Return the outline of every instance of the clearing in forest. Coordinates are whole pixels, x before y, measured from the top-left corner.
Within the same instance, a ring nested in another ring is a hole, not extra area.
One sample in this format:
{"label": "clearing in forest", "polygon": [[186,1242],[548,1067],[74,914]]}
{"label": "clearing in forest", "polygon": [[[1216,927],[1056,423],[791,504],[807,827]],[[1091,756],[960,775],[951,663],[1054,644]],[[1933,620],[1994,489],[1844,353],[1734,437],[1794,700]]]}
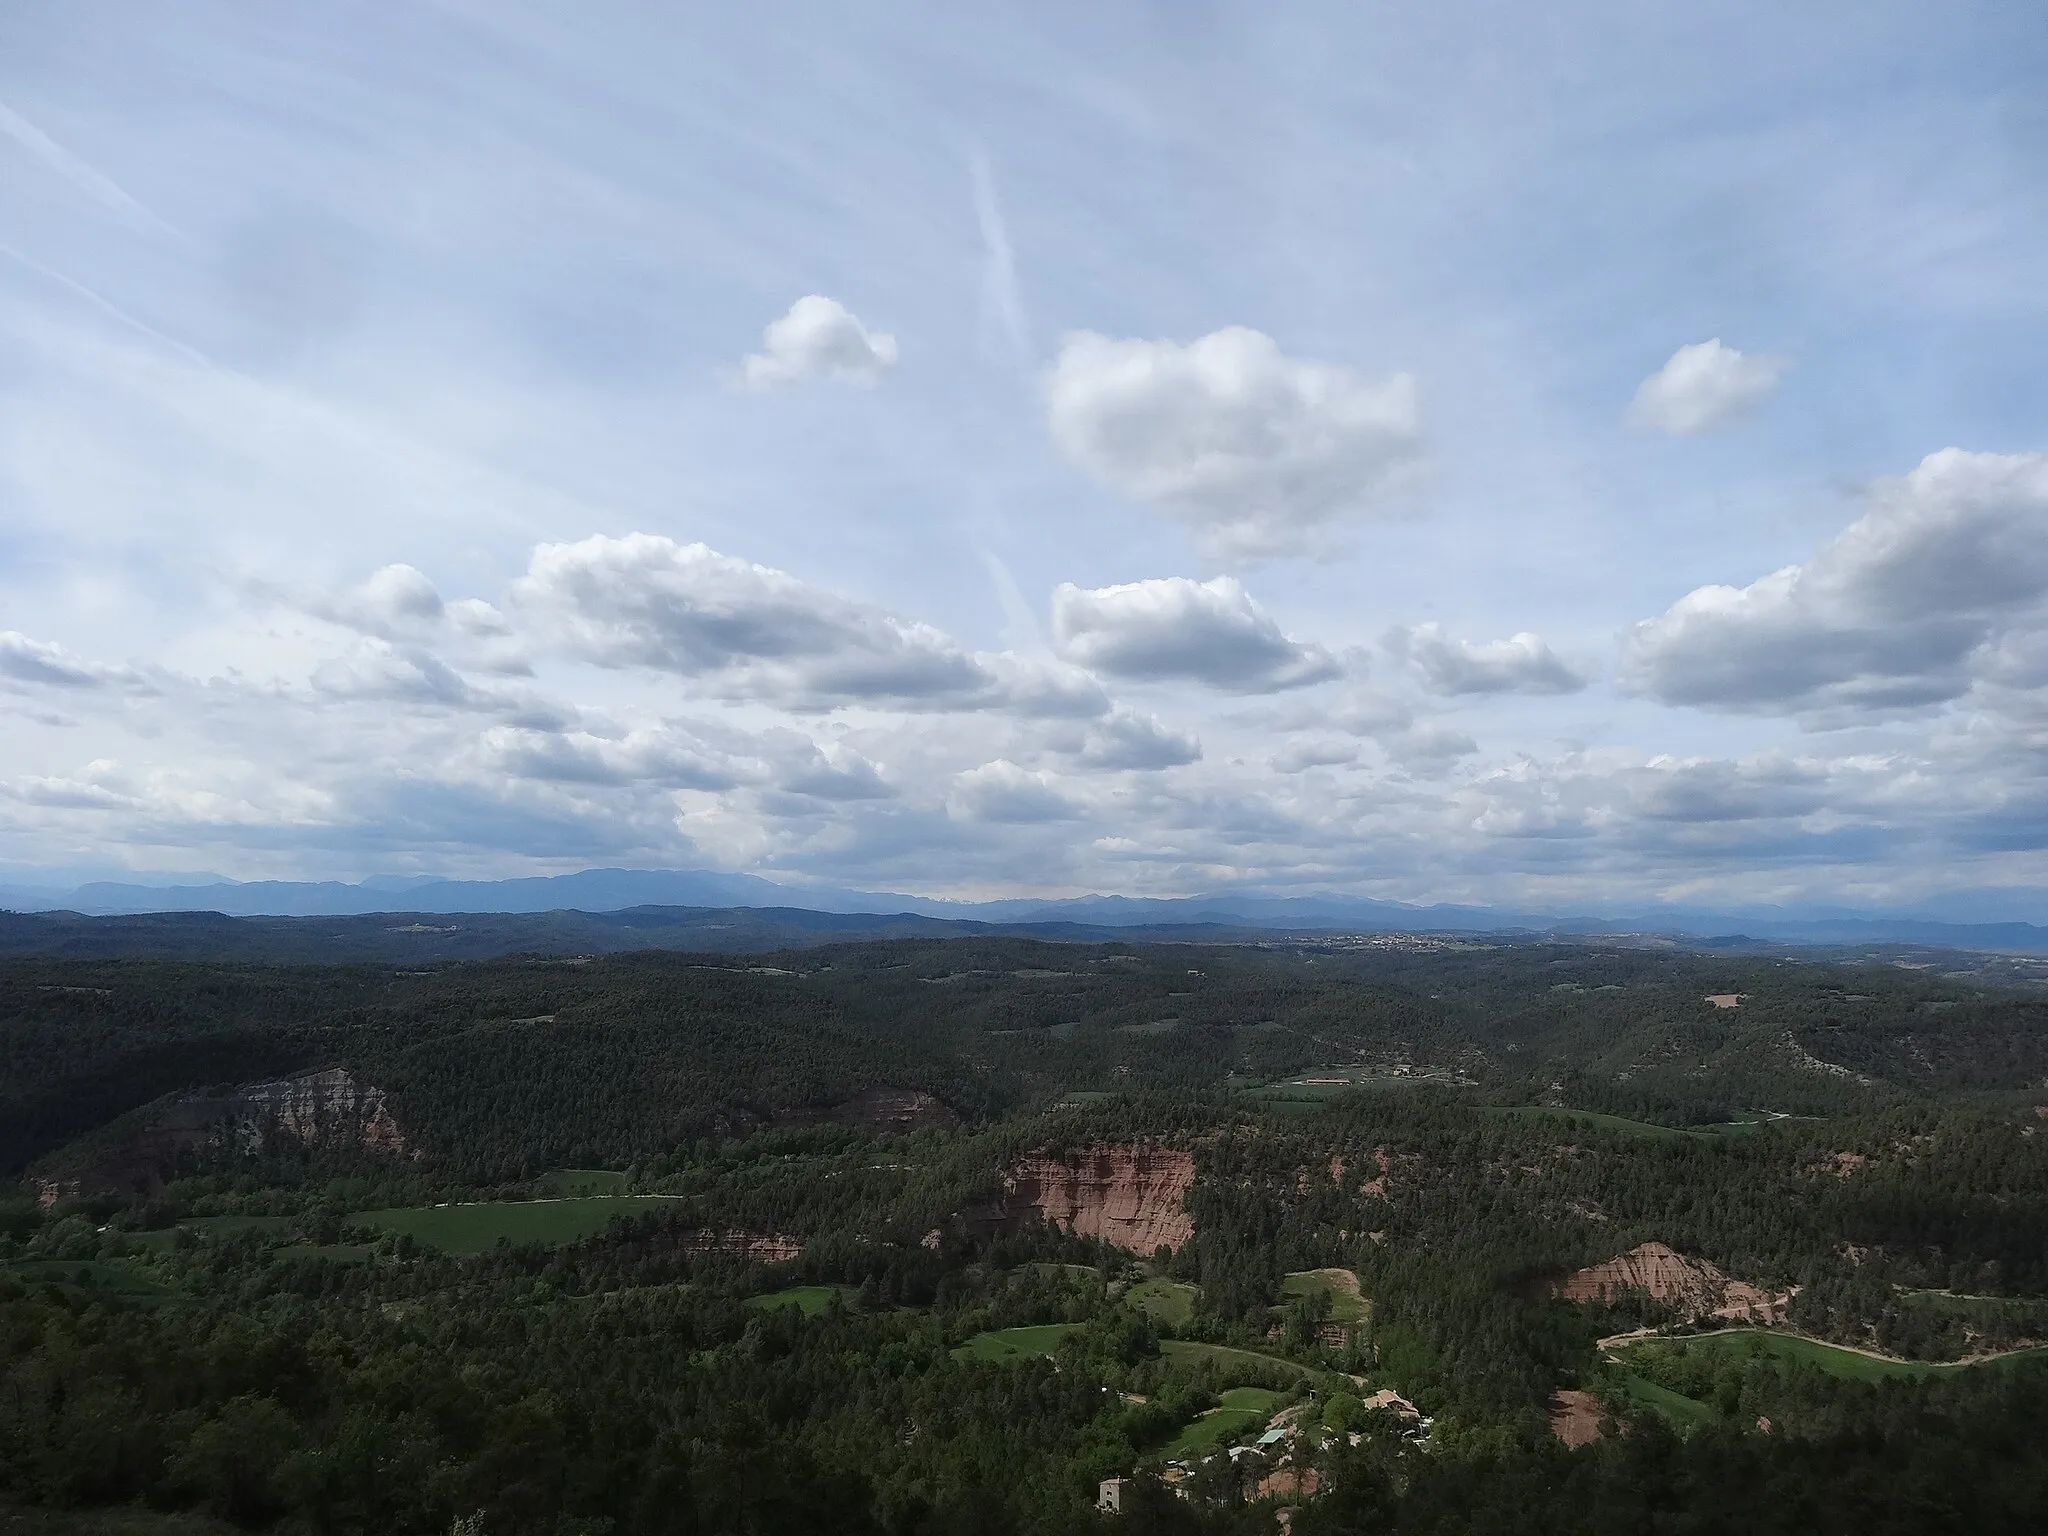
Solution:
{"label": "clearing in forest", "polygon": [[774,1292],[748,1298],[746,1305],[766,1310],[772,1310],[785,1307],[796,1307],[806,1317],[818,1315],[828,1308],[834,1296],[844,1294],[845,1288],[826,1285],[790,1287]]}
{"label": "clearing in forest", "polygon": [[1330,1301],[1329,1322],[1350,1325],[1368,1321],[1371,1310],[1370,1301],[1362,1296],[1357,1276],[1353,1271],[1341,1268],[1326,1268],[1287,1274],[1283,1280],[1282,1294],[1288,1300],[1319,1293],[1328,1295]]}
{"label": "clearing in forest", "polygon": [[1973,1369],[2031,1357],[2048,1356],[2048,1346],[2035,1347],[1973,1361],[1935,1362],[1896,1360],[1791,1334],[1754,1329],[1741,1329],[1683,1337],[1652,1337],[1612,1346],[1609,1352],[1625,1366],[1631,1349],[1650,1343],[1684,1352],[1747,1358],[1767,1356],[1781,1361],[1810,1364],[1840,1379],[1867,1381],[1919,1377]]}
{"label": "clearing in forest", "polygon": [[1081,1325],[1064,1323],[1015,1327],[978,1334],[951,1351],[955,1359],[1001,1364],[1024,1358],[1052,1355],[1061,1338]]}
{"label": "clearing in forest", "polygon": [[380,1231],[411,1235],[418,1242],[453,1255],[470,1255],[489,1251],[502,1241],[513,1246],[538,1243],[558,1247],[602,1233],[614,1220],[672,1206],[677,1197],[644,1195],[640,1196],[591,1196],[516,1202],[490,1202],[389,1209],[359,1213],[352,1220]]}
{"label": "clearing in forest", "polygon": [[1166,1461],[1178,1461],[1207,1455],[1257,1429],[1263,1428],[1281,1394],[1262,1388],[1240,1387],[1221,1393],[1218,1406],[1192,1419],[1160,1453]]}
{"label": "clearing in forest", "polygon": [[1125,1302],[1155,1321],[1178,1327],[1184,1325],[1192,1318],[1199,1291],[1196,1286],[1163,1278],[1152,1278],[1132,1286],[1124,1295]]}

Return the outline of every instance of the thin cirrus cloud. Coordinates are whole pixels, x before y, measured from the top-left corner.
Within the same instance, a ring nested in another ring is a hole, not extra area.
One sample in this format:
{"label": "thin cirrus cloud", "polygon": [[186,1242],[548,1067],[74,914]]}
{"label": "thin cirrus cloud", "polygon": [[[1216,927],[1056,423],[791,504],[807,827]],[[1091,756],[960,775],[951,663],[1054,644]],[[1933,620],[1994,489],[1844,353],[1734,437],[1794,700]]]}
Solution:
{"label": "thin cirrus cloud", "polygon": [[743,359],[736,379],[743,388],[760,391],[814,379],[824,379],[872,387],[896,365],[899,347],[893,335],[870,330],[838,301],[814,293],[797,299],[786,313],[768,325],[763,334],[763,350]]}
{"label": "thin cirrus cloud", "polygon": [[1701,435],[1745,416],[1775,390],[1788,364],[1775,356],[1745,354],[1716,339],[1680,347],[1664,365],[1639,385],[1628,412],[1630,424],[1676,436]]}
{"label": "thin cirrus cloud", "polygon": [[1413,665],[1431,692],[1448,695],[1510,694],[1559,695],[1580,692],[1589,684],[1587,675],[1563,661],[1539,635],[1524,631],[1503,640],[1484,642],[1462,641],[1446,633],[1440,625],[1433,622],[1412,628],[1394,628],[1383,641],[1389,652]]}
{"label": "thin cirrus cloud", "polygon": [[1342,675],[1342,665],[1323,647],[1289,638],[1234,577],[1222,576],[1203,583],[1177,576],[1093,589],[1062,582],[1052,596],[1054,648],[1063,659],[1106,676],[1137,682],[1194,682],[1229,693],[1269,693],[1316,684]]}
{"label": "thin cirrus cloud", "polygon": [[1405,373],[1371,384],[1341,366],[1289,357],[1262,332],[1234,325],[1185,345],[1163,340],[1118,340],[1087,332],[1068,336],[1046,382],[1047,420],[1054,443],[1067,459],[1103,485],[1163,511],[1187,527],[1206,556],[1231,562],[1319,552],[1337,542],[1341,523],[1383,508],[1420,455],[1421,429],[1415,382]]}
{"label": "thin cirrus cloud", "polygon": [[1109,707],[1098,686],[1078,673],[1001,654],[969,653],[934,627],[811,585],[779,570],[726,556],[700,543],[683,545],[660,535],[635,534],[538,546],[514,595],[572,655],[601,666],[646,668],[699,680],[710,692],[812,712],[859,704],[910,710],[1002,709],[1028,715],[1095,716]]}
{"label": "thin cirrus cloud", "polygon": [[1998,455],[1947,449],[1929,456],[1908,475],[1873,488],[1870,509],[1802,565],[1785,566],[1740,589],[1716,584],[1691,591],[1661,616],[1636,624],[1628,636],[1622,674],[1624,687],[1666,703],[1735,711],[1867,716],[1954,700],[1971,689],[1993,644],[2048,627],[2048,454]]}

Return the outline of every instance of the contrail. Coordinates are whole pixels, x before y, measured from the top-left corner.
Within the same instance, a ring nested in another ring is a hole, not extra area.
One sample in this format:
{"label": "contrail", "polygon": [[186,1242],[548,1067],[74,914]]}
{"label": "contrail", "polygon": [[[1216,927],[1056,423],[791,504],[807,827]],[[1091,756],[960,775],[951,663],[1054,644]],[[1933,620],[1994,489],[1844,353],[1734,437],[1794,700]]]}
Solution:
{"label": "contrail", "polygon": [[0,243],[0,253],[48,281],[59,285],[114,319],[187,359],[209,369],[216,369],[217,365],[206,355],[130,314],[86,285],[59,272],[4,243]]}
{"label": "contrail", "polygon": [[984,246],[984,304],[999,324],[1020,365],[1028,367],[1033,359],[1027,324],[1017,279],[1014,257],[988,157],[978,145],[969,153],[977,219]]}
{"label": "contrail", "polygon": [[0,132],[26,149],[48,168],[110,210],[168,232],[173,232],[168,224],[141,204],[114,181],[58,144],[25,118],[0,101]]}

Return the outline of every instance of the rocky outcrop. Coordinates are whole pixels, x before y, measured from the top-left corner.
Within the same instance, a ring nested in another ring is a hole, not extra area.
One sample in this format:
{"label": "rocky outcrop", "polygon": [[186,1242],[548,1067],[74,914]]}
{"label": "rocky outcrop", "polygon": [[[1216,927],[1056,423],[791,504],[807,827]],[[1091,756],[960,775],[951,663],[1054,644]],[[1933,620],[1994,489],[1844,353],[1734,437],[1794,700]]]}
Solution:
{"label": "rocky outcrop", "polygon": [[1177,1249],[1193,1237],[1193,1224],[1182,1203],[1194,1177],[1194,1161],[1190,1152],[1149,1145],[1110,1145],[1079,1149],[1061,1154],[1035,1153],[1010,1169],[1004,1180],[1004,1208],[1013,1219],[1034,1212],[1048,1223],[1080,1235],[1095,1237],[1132,1253],[1151,1254],[1159,1245]]}
{"label": "rocky outcrop", "polygon": [[410,1150],[381,1090],[358,1082],[346,1069],[332,1068],[283,1079],[247,1084],[219,1093],[177,1095],[137,1111],[61,1153],[32,1180],[39,1201],[47,1207],[64,1198],[104,1192],[152,1194],[185,1163],[260,1154],[285,1143],[401,1154]]}
{"label": "rocky outcrop", "polygon": [[1569,1301],[1592,1301],[1618,1298],[1630,1292],[1644,1293],[1688,1318],[1714,1316],[1770,1322],[1782,1318],[1787,1296],[1773,1296],[1748,1283],[1732,1279],[1710,1263],[1682,1255],[1659,1241],[1641,1245],[1613,1259],[1572,1273],[1553,1287],[1553,1294]]}
{"label": "rocky outcrop", "polygon": [[956,1124],[959,1116],[939,1098],[925,1091],[879,1086],[866,1089],[845,1101],[826,1108],[801,1108],[777,1112],[776,1121],[787,1124],[811,1124],[830,1123],[855,1125],[869,1130],[900,1134],[926,1127],[941,1127]]}
{"label": "rocky outcrop", "polygon": [[737,1257],[764,1263],[790,1262],[802,1258],[803,1246],[794,1239],[776,1234],[757,1234],[735,1229],[723,1230],[704,1228],[683,1238],[684,1251],[699,1256]]}

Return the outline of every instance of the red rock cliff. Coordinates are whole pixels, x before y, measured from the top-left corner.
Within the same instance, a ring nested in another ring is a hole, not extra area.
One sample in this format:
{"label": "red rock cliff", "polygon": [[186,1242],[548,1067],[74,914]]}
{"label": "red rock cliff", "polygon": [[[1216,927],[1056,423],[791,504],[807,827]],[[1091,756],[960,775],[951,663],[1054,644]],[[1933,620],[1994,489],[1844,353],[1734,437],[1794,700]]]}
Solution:
{"label": "red rock cliff", "polygon": [[1092,1147],[1057,1155],[1034,1153],[1013,1167],[1005,1177],[1005,1207],[1012,1217],[1033,1210],[1049,1223],[1082,1235],[1097,1237],[1133,1253],[1149,1254],[1161,1245],[1177,1249],[1193,1236],[1193,1225],[1181,1202],[1194,1178],[1193,1156],[1185,1151],[1144,1145]]}
{"label": "red rock cliff", "polygon": [[1770,1321],[1782,1314],[1786,1297],[1771,1296],[1744,1282],[1732,1279],[1711,1263],[1684,1255],[1659,1242],[1650,1242],[1599,1265],[1577,1271],[1558,1284],[1554,1293],[1569,1301],[1590,1301],[1638,1289],[1687,1316],[1755,1317],[1758,1321]]}

